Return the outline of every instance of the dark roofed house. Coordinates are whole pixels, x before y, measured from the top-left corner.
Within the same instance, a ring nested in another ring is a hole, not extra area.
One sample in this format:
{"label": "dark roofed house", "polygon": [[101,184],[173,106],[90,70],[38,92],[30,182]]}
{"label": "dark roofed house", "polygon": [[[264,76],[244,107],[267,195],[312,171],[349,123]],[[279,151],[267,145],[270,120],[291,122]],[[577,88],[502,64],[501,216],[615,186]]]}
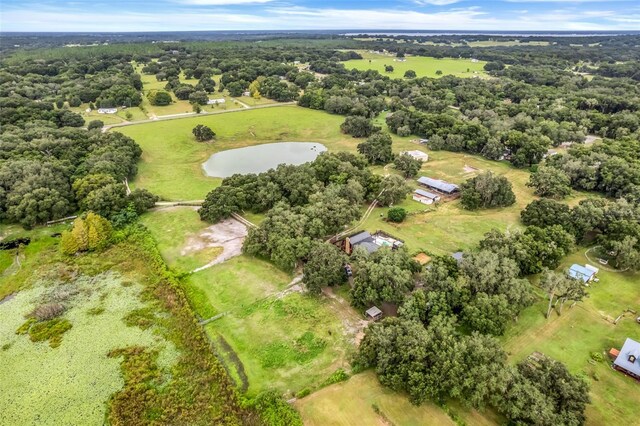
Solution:
{"label": "dark roofed house", "polygon": [[363,231],[346,238],[344,242],[344,251],[350,255],[356,247],[361,247],[365,249],[368,253],[372,253],[378,250],[380,246],[376,244],[374,239],[372,235],[367,231]]}
{"label": "dark roofed house", "polygon": [[447,194],[453,194],[459,190],[459,186],[448,182],[423,176],[418,179],[418,183],[433,190],[439,191],[439,192]]}
{"label": "dark roofed house", "polygon": [[640,343],[628,337],[613,363],[613,368],[626,374],[640,381]]}

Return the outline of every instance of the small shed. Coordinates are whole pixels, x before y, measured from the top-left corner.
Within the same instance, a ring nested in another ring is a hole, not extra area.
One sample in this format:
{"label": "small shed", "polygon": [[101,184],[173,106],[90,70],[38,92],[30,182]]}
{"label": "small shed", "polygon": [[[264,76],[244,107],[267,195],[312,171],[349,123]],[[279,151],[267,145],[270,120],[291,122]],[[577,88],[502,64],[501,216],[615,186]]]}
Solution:
{"label": "small shed", "polygon": [[412,199],[419,202],[423,204],[429,205],[434,203],[440,201],[441,197],[434,193],[420,189],[416,189],[413,194]]}
{"label": "small shed", "polygon": [[375,306],[370,307],[365,313],[367,318],[370,319],[374,319],[372,320],[376,321],[383,317],[383,312],[377,307]]}

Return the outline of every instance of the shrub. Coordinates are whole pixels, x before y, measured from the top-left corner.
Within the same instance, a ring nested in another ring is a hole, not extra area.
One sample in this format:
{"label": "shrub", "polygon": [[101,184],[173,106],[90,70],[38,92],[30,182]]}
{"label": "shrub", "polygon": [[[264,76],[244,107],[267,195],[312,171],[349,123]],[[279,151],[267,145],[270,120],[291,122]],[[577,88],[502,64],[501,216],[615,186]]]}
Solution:
{"label": "shrub", "polygon": [[49,303],[40,305],[34,309],[35,310],[29,315],[33,317],[38,321],[43,321],[52,319],[61,315],[65,310],[65,306],[60,303]]}
{"label": "shrub", "polygon": [[329,385],[341,382],[348,380],[350,376],[341,368],[337,370],[324,382],[325,385]]}
{"label": "shrub", "polygon": [[112,227],[110,222],[104,218],[90,211],[85,219],[79,218],[75,220],[73,228],[69,231],[64,231],[61,236],[60,249],[63,254],[70,255],[74,254],[78,252],[102,249],[110,244],[112,233]]}
{"label": "shrub", "polygon": [[387,216],[389,220],[396,223],[400,223],[404,221],[407,215],[407,210],[401,207],[393,207],[388,210]]}
{"label": "shrub", "polygon": [[104,126],[104,122],[100,120],[93,120],[91,121],[90,121],[87,127],[88,130],[99,129],[103,128]]}
{"label": "shrub", "polygon": [[263,424],[273,426],[302,426],[302,420],[298,412],[273,390],[263,392],[255,398],[254,405],[260,416]]}

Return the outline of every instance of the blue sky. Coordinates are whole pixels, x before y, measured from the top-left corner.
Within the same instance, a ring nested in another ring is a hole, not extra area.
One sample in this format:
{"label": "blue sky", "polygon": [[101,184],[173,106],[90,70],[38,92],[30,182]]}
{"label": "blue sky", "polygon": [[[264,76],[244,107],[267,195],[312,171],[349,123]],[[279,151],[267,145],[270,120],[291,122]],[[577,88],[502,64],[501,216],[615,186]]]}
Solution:
{"label": "blue sky", "polygon": [[192,30],[275,30],[298,29],[406,29],[432,30],[537,31],[640,30],[640,0],[377,0],[357,0],[347,1],[325,0],[73,0],[0,0],[0,24],[2,31],[169,31]]}

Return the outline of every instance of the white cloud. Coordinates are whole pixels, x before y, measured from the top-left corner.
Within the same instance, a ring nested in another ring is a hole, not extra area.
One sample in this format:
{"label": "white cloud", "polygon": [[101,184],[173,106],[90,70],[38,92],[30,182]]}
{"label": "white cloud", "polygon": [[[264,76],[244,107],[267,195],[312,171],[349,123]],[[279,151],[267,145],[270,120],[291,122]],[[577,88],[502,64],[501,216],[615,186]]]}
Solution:
{"label": "white cloud", "polygon": [[414,0],[414,3],[421,6],[429,5],[442,6],[456,3],[462,0]]}
{"label": "white cloud", "polygon": [[189,5],[206,6],[227,6],[234,5],[257,4],[264,4],[270,2],[274,0],[176,0],[176,2]]}
{"label": "white cloud", "polygon": [[429,13],[409,10],[286,7],[275,6],[250,9],[241,13],[230,10],[200,8],[196,10],[180,8],[173,10],[151,10],[135,13],[120,12],[116,10],[105,12],[90,11],[64,12],[54,9],[45,10],[17,9],[5,11],[0,18],[0,26],[6,31],[111,31],[115,32],[134,31],[240,30],[287,30],[316,29],[320,30],[361,29],[451,30],[516,31],[576,31],[637,29],[637,14],[620,15],[610,11],[555,10],[543,12],[516,13],[509,16],[500,16],[489,13],[476,7],[458,8]]}

